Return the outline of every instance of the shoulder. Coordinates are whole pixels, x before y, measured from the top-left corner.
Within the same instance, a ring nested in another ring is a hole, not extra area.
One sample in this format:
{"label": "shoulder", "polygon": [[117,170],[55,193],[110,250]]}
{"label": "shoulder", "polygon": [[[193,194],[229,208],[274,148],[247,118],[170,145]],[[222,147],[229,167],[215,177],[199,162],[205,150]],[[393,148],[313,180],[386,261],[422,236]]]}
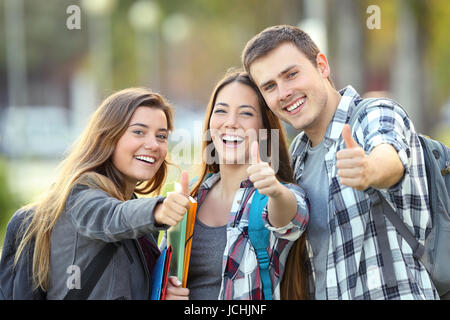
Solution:
{"label": "shoulder", "polygon": [[21,237],[27,225],[27,223],[31,217],[33,212],[32,209],[21,208],[14,213],[7,225],[4,243],[4,245],[14,245]]}
{"label": "shoulder", "polygon": [[80,199],[97,198],[109,198],[116,199],[106,192],[98,188],[93,188],[85,185],[79,184],[77,184],[73,186],[68,195],[67,201],[70,202],[77,199],[80,200]]}
{"label": "shoulder", "polygon": [[400,123],[409,124],[410,120],[408,115],[404,108],[396,101],[388,98],[369,98],[365,99],[361,99],[355,106],[352,112],[351,118],[356,117],[356,123],[359,123],[364,126],[389,123],[393,124]]}

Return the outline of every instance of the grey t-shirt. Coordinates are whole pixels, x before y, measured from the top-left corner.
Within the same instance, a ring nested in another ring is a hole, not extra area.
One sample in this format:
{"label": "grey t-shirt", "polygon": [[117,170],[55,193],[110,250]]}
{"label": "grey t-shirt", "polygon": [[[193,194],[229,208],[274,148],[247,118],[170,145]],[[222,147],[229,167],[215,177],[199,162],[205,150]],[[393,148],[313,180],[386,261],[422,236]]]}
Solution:
{"label": "grey t-shirt", "polygon": [[303,174],[300,180],[300,184],[305,190],[310,202],[310,210],[308,226],[306,230],[308,239],[311,245],[313,253],[313,261],[315,273],[315,299],[320,300],[326,299],[326,266],[329,241],[328,218],[328,204],[329,184],[324,161],[325,155],[328,151],[323,140],[320,144],[313,148],[309,145],[306,157]]}
{"label": "grey t-shirt", "polygon": [[197,219],[194,228],[193,242],[192,244],[187,287],[190,291],[189,299],[194,300],[217,300],[220,290],[222,279],[222,261],[227,239],[226,230],[226,225],[218,227],[211,227],[204,224]]}

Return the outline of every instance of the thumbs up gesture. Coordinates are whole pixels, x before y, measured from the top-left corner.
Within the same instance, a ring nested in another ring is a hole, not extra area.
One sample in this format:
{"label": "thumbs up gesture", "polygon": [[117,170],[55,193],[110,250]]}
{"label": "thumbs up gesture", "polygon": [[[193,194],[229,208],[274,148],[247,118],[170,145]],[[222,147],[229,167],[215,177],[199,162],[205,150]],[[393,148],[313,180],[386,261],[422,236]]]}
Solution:
{"label": "thumbs up gesture", "polygon": [[353,138],[351,134],[350,126],[345,123],[342,133],[346,148],[337,152],[337,167],[338,169],[337,173],[340,178],[342,184],[358,190],[366,190],[371,184],[371,177],[368,158],[364,151]]}
{"label": "thumbs up gesture", "polygon": [[183,219],[190,205],[189,202],[189,181],[188,172],[182,171],[180,178],[180,183],[176,182],[175,185],[175,191],[167,193],[166,197],[163,202],[156,207],[154,215],[156,223],[161,224],[165,224],[170,226],[174,226]]}
{"label": "thumbs up gesture", "polygon": [[249,176],[249,179],[253,182],[254,186],[258,191],[261,194],[274,198],[278,196],[282,193],[283,186],[277,179],[274,171],[268,163],[260,160],[259,149],[259,145],[257,141],[255,141],[251,144],[250,155],[250,159],[251,165],[247,168],[247,172]]}

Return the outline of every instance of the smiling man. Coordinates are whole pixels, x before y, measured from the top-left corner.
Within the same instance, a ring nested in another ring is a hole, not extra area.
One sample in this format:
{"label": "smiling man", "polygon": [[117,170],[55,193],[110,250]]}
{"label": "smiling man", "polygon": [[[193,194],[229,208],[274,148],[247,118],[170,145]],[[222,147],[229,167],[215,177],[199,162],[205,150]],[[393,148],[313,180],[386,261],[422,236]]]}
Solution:
{"label": "smiling man", "polygon": [[[371,194],[376,190],[380,192],[422,244],[431,225],[428,203],[428,194],[423,154],[413,123],[397,103],[388,99],[371,100],[359,115],[352,128],[348,124],[351,116],[357,105],[364,101],[352,87],[348,86],[340,91],[336,90],[330,78],[330,68],[325,56],[306,33],[296,27],[281,25],[265,29],[248,42],[242,54],[244,67],[258,87],[271,110],[280,118],[301,131],[294,140],[290,149],[296,181],[305,188],[311,205],[310,218],[307,233],[311,272],[311,297],[317,299],[439,299],[438,295],[423,264],[413,257],[413,249],[403,240],[389,221],[381,217],[382,224],[376,223],[370,205]],[[380,236],[384,232],[389,252],[380,251]]]}

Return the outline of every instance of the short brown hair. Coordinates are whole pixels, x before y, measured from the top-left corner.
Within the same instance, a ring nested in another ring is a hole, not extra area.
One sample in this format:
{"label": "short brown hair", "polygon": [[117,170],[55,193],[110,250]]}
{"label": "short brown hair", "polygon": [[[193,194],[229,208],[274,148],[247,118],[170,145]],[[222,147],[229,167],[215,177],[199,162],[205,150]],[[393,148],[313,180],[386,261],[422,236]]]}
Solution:
{"label": "short brown hair", "polygon": [[[283,43],[289,42],[294,44],[311,62],[315,66],[317,65],[316,58],[320,51],[318,47],[306,32],[295,26],[287,25],[275,25],[277,26],[272,26],[265,29],[248,41],[242,53],[242,62],[246,72],[251,76],[250,69],[251,64],[257,59],[266,55]],[[335,86],[329,76],[328,79],[333,87]]]}

